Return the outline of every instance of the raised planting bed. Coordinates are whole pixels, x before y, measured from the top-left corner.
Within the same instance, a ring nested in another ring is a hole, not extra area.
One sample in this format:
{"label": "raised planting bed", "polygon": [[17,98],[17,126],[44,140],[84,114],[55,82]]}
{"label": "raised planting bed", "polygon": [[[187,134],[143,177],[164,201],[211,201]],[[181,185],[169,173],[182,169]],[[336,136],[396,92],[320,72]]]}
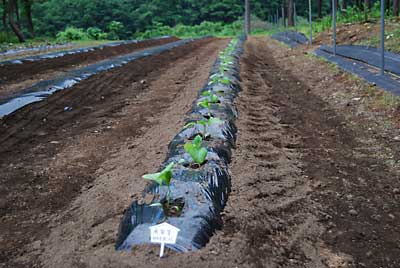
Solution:
{"label": "raised planting bed", "polygon": [[0,57],[10,56],[13,55],[25,52],[35,52],[39,53],[40,52],[44,52],[53,49],[60,49],[67,48],[72,46],[72,43],[66,43],[64,44],[42,45],[30,47],[20,48],[5,50],[4,49],[1,53],[0,51]]}
{"label": "raised planting bed", "polygon": [[294,31],[287,31],[285,32],[280,32],[272,35],[271,38],[279,41],[284,43],[290,47],[293,48],[306,44],[309,42],[308,38],[302,33]]}
{"label": "raised planting bed", "polygon": [[194,41],[196,39],[186,39],[159,46],[150,48],[137,52],[135,52],[121,56],[115,57],[111,59],[105,60],[89,65],[85,67],[72,70],[57,78],[40,82],[5,100],[0,100],[0,117],[7,115],[31,103],[40,101],[48,97],[58,91],[69,88],[82,81],[96,74],[107,71],[111,69],[119,67],[137,59],[158,54],[189,43]]}
{"label": "raised planting bed", "polygon": [[[103,50],[108,48],[132,44],[137,44],[137,43],[149,41],[149,40],[127,40],[123,41],[118,41],[104,44],[95,46],[85,47],[49,53],[31,56],[24,57],[16,59],[4,61],[0,61],[0,65],[22,64],[26,62],[32,62],[51,59],[62,57],[67,55],[71,55],[91,52],[97,50]],[[40,47],[38,48],[25,49],[21,51],[40,51]],[[171,37],[159,37],[161,38],[150,39],[150,40],[165,39]]]}
{"label": "raised planting bed", "polygon": [[187,114],[185,124],[181,130],[170,143],[168,156],[157,173],[142,176],[151,181],[140,200],[135,200],[127,210],[120,225],[116,246],[116,250],[131,250],[133,246],[143,244],[150,243],[150,227],[159,223],[166,222],[180,229],[176,244],[166,246],[176,251],[183,252],[199,249],[207,243],[215,230],[222,227],[221,213],[227,201],[231,186],[231,179],[228,167],[231,157],[231,149],[235,147],[236,129],[234,123],[237,117],[237,112],[234,104],[234,100],[240,90],[239,61],[245,39],[234,39],[216,61],[213,67],[208,81],[200,92],[191,109]]}
{"label": "raised planting bed", "polygon": [[[135,40],[112,43],[99,46],[82,48],[28,57],[15,60],[6,61],[0,64],[0,86],[4,86],[8,84],[17,83],[26,80],[35,80],[42,79],[41,75],[49,75],[55,72],[64,72],[98,62],[104,60],[123,55],[132,53],[140,50],[158,46],[177,41],[180,39],[173,37],[158,38],[139,41]],[[48,77],[43,80],[49,79]]]}
{"label": "raised planting bed", "polygon": [[384,76],[380,75],[379,69],[381,63],[378,49],[364,46],[343,45],[337,46],[337,54],[333,56],[332,48],[324,45],[315,51],[315,54],[333,63],[343,70],[356,75],[367,82],[380,87],[396,95],[400,95],[400,77],[398,76],[400,73],[400,55],[389,52],[385,52],[385,67],[386,75]]}

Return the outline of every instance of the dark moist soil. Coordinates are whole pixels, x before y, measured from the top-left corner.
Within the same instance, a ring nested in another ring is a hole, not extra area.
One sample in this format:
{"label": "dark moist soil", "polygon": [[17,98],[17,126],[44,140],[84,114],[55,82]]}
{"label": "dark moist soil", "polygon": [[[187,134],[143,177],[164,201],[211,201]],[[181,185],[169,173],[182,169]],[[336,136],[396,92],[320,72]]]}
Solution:
{"label": "dark moist soil", "polygon": [[[108,173],[102,186],[107,185],[105,190],[101,189],[95,193],[95,197],[84,202],[84,212],[88,213],[87,205],[91,204],[95,198],[100,197],[95,204],[94,210],[89,213],[94,222],[85,222],[79,227],[92,229],[110,217],[117,219],[110,231],[116,232],[124,209],[128,207],[133,194],[138,194],[146,187],[140,175],[156,171],[165,155],[168,143],[183,125],[184,113],[189,109],[198,91],[205,82],[212,65],[218,53],[226,46],[228,41],[209,38],[200,40],[158,55],[136,60],[120,68],[96,75],[67,90],[58,92],[44,101],[27,106],[0,120],[0,230],[0,267],[32,267],[40,263],[39,257],[47,244],[43,241],[54,227],[64,223],[70,224],[83,216],[72,217],[71,214],[64,215],[66,206],[72,203],[73,199],[83,193],[91,193],[95,188],[93,183],[101,174],[123,169],[110,178]],[[108,203],[114,207],[102,214],[98,211],[106,208]],[[116,234],[113,234],[108,244],[114,246]],[[119,154],[123,154],[117,163],[111,163]],[[132,175],[136,173],[137,182],[132,185]],[[68,245],[63,244],[63,252],[69,252]],[[115,197],[122,198],[123,201],[110,202]],[[137,143],[143,134],[147,134],[145,140]],[[56,262],[55,254],[51,253],[51,262]],[[70,263],[65,267],[80,267]],[[73,108],[68,111],[63,111],[66,106]],[[61,267],[52,263],[49,267]],[[108,185],[114,178],[116,183]],[[58,242],[65,234],[57,237]],[[57,250],[57,247],[51,246],[51,250]],[[141,160],[146,162],[140,167]],[[108,194],[103,191],[114,191]],[[152,133],[146,132],[150,128]]]}
{"label": "dark moist soil", "polygon": [[141,41],[137,43],[127,44],[111,47],[105,47],[102,49],[96,49],[92,51],[63,56],[55,58],[31,62],[25,62],[22,64],[16,64],[0,66],[0,86],[12,82],[17,82],[32,78],[33,76],[49,71],[58,71],[77,65],[84,65],[112,57],[133,52],[133,51],[152,46],[156,46],[179,40],[172,36],[171,38],[158,39]]}

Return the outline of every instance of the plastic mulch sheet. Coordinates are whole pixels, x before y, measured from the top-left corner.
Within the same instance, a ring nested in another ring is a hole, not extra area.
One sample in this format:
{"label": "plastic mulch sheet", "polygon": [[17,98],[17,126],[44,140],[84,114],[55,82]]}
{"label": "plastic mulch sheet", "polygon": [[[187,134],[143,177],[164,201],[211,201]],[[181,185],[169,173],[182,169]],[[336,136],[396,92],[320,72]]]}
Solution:
{"label": "plastic mulch sheet", "polygon": [[53,79],[39,82],[28,88],[18,95],[4,100],[0,100],[0,117],[7,115],[31,103],[40,101],[47,98],[56,92],[71,87],[80,82],[96,74],[118,67],[122,66],[134,60],[148,56],[159,54],[165,51],[184,45],[193,41],[195,39],[186,39],[155,47],[105,60],[80,68],[67,72],[63,76]]}
{"label": "plastic mulch sheet", "polygon": [[[336,50],[336,54],[340,56],[355,60],[360,61],[379,68],[381,67],[381,53],[380,49],[372,47],[367,46],[353,45],[338,45]],[[400,55],[386,51],[385,52],[385,71],[388,71],[394,74],[400,75]],[[321,45],[320,49],[333,55],[333,48],[325,45]]]}
{"label": "plastic mulch sheet", "polygon": [[[31,56],[10,60],[4,61],[0,61],[0,65],[19,64],[26,62],[38,61],[43,60],[61,57],[68,55],[78,54],[105,48],[106,47],[112,47],[142,42],[137,40],[127,40],[125,41],[118,41],[110,43],[94,46],[79,48],[62,51],[54,52],[38,55]],[[50,48],[54,47],[57,48],[57,46],[47,46],[40,48],[41,47],[28,49],[18,50],[18,52],[27,51],[40,51],[46,48]],[[167,36],[158,38],[157,39],[169,38]],[[62,45],[58,47],[62,48]],[[10,51],[8,54],[12,54]]]}
{"label": "plastic mulch sheet", "polygon": [[307,44],[309,41],[306,36],[302,33],[293,31],[288,31],[284,32],[280,32],[272,35],[271,38],[272,38],[279,41],[284,43],[290,47],[293,48],[295,48],[301,45]]}
{"label": "plastic mulch sheet", "polygon": [[382,76],[379,73],[379,71],[372,72],[370,67],[365,63],[361,61],[356,61],[349,58],[338,55],[336,56],[321,49],[317,49],[315,52],[316,55],[322,57],[331,62],[335,64],[339,67],[346,71],[356,75],[364,80],[388,91],[396,95],[400,95],[400,81],[395,79],[388,75]]}

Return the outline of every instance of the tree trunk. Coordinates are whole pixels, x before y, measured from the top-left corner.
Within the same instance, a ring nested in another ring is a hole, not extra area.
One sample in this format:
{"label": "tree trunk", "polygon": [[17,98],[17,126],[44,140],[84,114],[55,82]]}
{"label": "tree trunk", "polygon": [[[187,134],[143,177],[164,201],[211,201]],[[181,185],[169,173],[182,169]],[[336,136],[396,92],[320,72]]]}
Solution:
{"label": "tree trunk", "polygon": [[294,0],[289,0],[288,7],[288,25],[289,27],[293,27],[294,25]]}
{"label": "tree trunk", "polygon": [[365,0],[365,2],[364,2],[367,9],[370,10],[371,6],[371,1],[369,0]]}
{"label": "tree trunk", "polygon": [[369,14],[371,3],[370,5],[370,0],[364,0],[364,5],[365,3],[364,10],[364,21],[367,22],[368,20],[368,12]]}
{"label": "tree trunk", "polygon": [[19,11],[19,7],[18,0],[15,0],[15,8],[16,22],[19,28],[21,29],[21,25]]}
{"label": "tree trunk", "polygon": [[24,1],[25,5],[26,17],[27,17],[28,29],[32,36],[33,38],[35,34],[34,31],[34,27],[32,17],[32,5],[31,0],[26,0]]}
{"label": "tree trunk", "polygon": [[245,0],[245,32],[246,36],[251,34],[251,23],[250,0]]}
{"label": "tree trunk", "polygon": [[386,15],[390,10],[391,3],[390,0],[386,0],[385,3],[385,7],[386,13],[385,11]]}
{"label": "tree trunk", "polygon": [[355,0],[355,6],[359,8],[361,8],[360,0]]}
{"label": "tree trunk", "polygon": [[21,42],[25,42],[25,38],[23,34],[18,26],[15,22],[14,18],[15,10],[15,0],[9,0],[9,22],[11,29],[12,29],[19,40]]}
{"label": "tree trunk", "polygon": [[347,0],[342,0],[342,9],[345,10],[347,9]]}
{"label": "tree trunk", "polygon": [[393,0],[393,15],[398,17],[399,15],[399,0]]}
{"label": "tree trunk", "polygon": [[322,18],[322,0],[317,0],[317,8],[318,18]]}
{"label": "tree trunk", "polygon": [[282,13],[283,27],[286,27],[286,16],[285,12],[286,6],[285,0],[283,0],[282,3]]}
{"label": "tree trunk", "polygon": [[2,1],[3,7],[2,21],[4,29],[8,28],[7,27],[7,5],[6,0],[4,0]]}

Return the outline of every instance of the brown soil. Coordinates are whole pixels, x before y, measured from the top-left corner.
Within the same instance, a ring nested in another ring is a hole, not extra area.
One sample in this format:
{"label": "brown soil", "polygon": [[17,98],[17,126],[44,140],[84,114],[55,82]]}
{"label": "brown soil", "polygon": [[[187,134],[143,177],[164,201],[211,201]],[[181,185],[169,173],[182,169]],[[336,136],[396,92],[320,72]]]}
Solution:
{"label": "brown soil", "polygon": [[[240,116],[237,122],[238,138],[231,165],[232,191],[223,215],[224,227],[213,236],[204,249],[182,255],[167,249],[167,258],[157,258],[158,247],[149,245],[137,247],[131,252],[115,252],[114,247],[118,226],[124,210],[145,185],[140,176],[157,168],[165,156],[168,143],[182,125],[182,119],[206,78],[216,55],[228,43],[223,40],[205,40],[96,76],[69,90],[57,94],[44,102],[29,106],[2,121],[0,141],[5,146],[1,154],[1,255],[5,267],[234,267],[369,267],[400,268],[400,230],[397,220],[400,216],[400,187],[398,158],[392,148],[398,150],[399,143],[389,135],[399,135],[398,129],[388,127],[387,114],[377,112],[366,105],[365,84],[341,72],[320,60],[306,55],[303,50],[290,50],[277,42],[262,37],[250,39],[246,44],[241,66],[243,90],[236,101]],[[79,107],[72,103],[73,111],[61,112],[71,101],[79,97]]]}
{"label": "brown soil", "polygon": [[7,84],[11,82],[20,82],[24,80],[33,80],[38,74],[42,74],[49,71],[53,72],[56,71],[62,71],[70,67],[78,65],[85,65],[108,58],[130,53],[136,50],[142,49],[147,47],[160,45],[178,40],[176,37],[172,37],[170,38],[141,41],[137,43],[121,45],[113,47],[105,47],[102,49],[97,49],[84,53],[79,53],[56,58],[30,62],[25,62],[21,64],[6,65],[0,66],[0,86],[1,84],[0,91]]}
{"label": "brown soil", "polygon": [[[379,39],[380,33],[380,24],[375,22],[368,22],[364,23],[356,23],[339,25],[337,28],[337,44],[355,44],[376,38]],[[332,30],[330,29],[319,34],[313,41],[314,44],[332,44]],[[389,31],[395,28],[395,26],[388,24],[390,25],[386,25],[386,31]]]}

